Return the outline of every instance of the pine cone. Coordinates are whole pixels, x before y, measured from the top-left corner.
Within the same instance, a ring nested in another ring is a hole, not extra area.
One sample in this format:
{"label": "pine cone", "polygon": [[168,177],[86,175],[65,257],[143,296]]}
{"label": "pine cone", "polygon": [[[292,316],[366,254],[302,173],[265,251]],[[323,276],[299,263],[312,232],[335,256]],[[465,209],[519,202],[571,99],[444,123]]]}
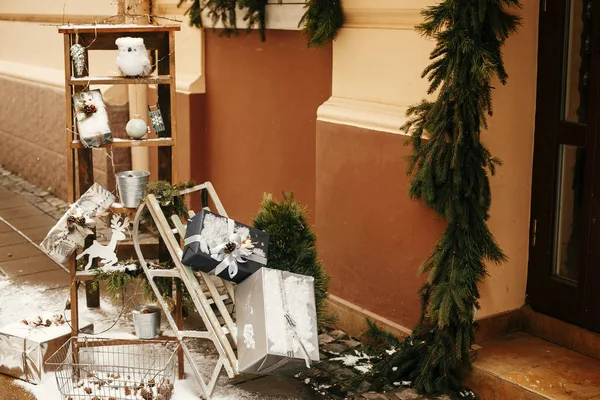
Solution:
{"label": "pine cone", "polygon": [[231,242],[230,242],[226,244],[224,248],[225,253],[228,254],[232,253],[237,247],[235,243]]}
{"label": "pine cone", "polygon": [[83,108],[83,112],[87,115],[85,116],[89,116],[95,113],[97,110],[96,106],[93,104],[85,104]]}

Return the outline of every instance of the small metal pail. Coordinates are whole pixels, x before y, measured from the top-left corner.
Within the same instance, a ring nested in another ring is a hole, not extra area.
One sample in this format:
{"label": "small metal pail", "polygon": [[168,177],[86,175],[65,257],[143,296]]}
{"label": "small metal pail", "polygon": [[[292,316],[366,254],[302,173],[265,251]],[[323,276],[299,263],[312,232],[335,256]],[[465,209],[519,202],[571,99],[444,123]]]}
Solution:
{"label": "small metal pail", "polygon": [[146,189],[148,182],[150,173],[146,171],[135,171],[124,171],[116,174],[118,191],[121,203],[125,208],[136,208],[144,198],[146,194]]}
{"label": "small metal pail", "polygon": [[133,309],[132,312],[136,336],[142,339],[152,339],[157,337],[160,332],[161,309],[155,306],[141,306]]}

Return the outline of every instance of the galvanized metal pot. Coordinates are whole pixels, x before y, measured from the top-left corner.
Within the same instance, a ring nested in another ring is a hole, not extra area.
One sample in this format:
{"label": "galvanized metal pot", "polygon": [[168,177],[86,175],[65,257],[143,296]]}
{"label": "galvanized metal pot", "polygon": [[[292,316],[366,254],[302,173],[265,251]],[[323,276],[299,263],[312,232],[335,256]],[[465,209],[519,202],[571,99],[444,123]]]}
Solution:
{"label": "galvanized metal pot", "polygon": [[152,339],[157,337],[160,332],[161,310],[159,307],[153,306],[141,306],[133,309],[132,312],[136,336],[142,339]]}
{"label": "galvanized metal pot", "polygon": [[144,198],[146,194],[146,189],[150,173],[146,171],[124,171],[116,174],[118,191],[121,203],[123,207],[132,208],[136,208]]}

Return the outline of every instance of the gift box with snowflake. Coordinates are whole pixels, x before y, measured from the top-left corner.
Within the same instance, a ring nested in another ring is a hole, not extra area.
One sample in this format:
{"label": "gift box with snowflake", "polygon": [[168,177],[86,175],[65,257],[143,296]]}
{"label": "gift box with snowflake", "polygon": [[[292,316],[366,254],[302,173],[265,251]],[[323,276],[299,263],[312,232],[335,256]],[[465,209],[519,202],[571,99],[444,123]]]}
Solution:
{"label": "gift box with snowflake", "polygon": [[182,260],[184,264],[207,273],[212,273],[224,279],[239,283],[267,264],[269,237],[267,233],[240,223],[228,218],[203,210],[200,214],[196,214],[188,223]]}

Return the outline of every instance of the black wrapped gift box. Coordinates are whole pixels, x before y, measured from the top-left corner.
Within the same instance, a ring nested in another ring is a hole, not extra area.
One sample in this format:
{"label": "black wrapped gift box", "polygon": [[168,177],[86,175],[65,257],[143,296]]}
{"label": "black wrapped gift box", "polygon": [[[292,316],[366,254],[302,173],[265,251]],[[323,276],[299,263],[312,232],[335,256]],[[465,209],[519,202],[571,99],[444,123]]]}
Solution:
{"label": "black wrapped gift box", "polygon": [[[182,260],[183,264],[197,270],[209,273],[219,266],[223,270],[217,274],[220,278],[238,283],[244,280],[266,264],[268,252],[269,234],[214,213],[202,209],[202,212],[196,215],[188,221]],[[240,256],[245,262],[238,261],[236,275],[230,276],[230,268],[224,265],[230,262],[235,254],[230,251],[235,248],[240,249],[240,244],[233,240],[235,235],[247,245],[250,241],[254,247],[242,247],[253,254],[249,256]],[[218,255],[226,258],[223,265]]]}

